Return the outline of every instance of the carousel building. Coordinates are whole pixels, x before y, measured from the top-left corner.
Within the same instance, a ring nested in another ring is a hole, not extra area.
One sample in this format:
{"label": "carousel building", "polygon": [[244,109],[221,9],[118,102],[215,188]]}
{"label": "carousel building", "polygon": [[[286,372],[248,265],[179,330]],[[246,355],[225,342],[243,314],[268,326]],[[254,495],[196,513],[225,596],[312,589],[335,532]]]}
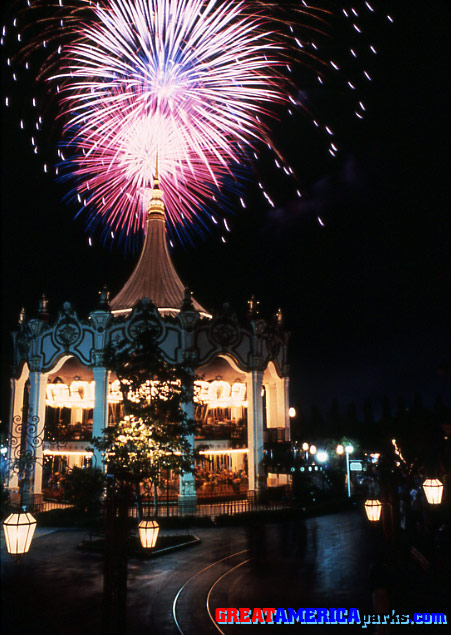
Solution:
{"label": "carousel building", "polygon": [[[91,438],[119,420],[122,415],[122,397],[118,380],[104,364],[105,349],[112,341],[132,340],[141,329],[153,328],[165,359],[170,363],[189,361],[200,379],[195,381],[192,402],[186,405],[189,416],[196,419],[196,431],[190,440],[193,445],[202,445],[204,459],[196,468],[196,474],[183,474],[174,486],[179,502],[192,502],[206,491],[243,491],[257,492],[275,482],[264,472],[264,442],[289,441],[287,334],[283,329],[281,311],[270,322],[259,317],[255,299],[249,302],[247,320],[241,324],[227,305],[213,315],[196,301],[182,283],[171,261],[166,242],[165,212],[162,193],[155,179],[147,216],[145,241],[136,267],[120,292],[110,302],[106,288],[99,293],[99,302],[86,319],[81,319],[69,302],[65,302],[55,321],[50,321],[45,297],[41,301],[37,318],[28,319],[22,309],[17,331],[13,333],[14,355],[11,397],[9,455],[12,465],[18,456],[28,451],[34,457],[30,488],[35,495],[53,487],[57,478],[76,465],[101,465],[101,456],[90,450]],[[13,491],[19,487],[18,476],[13,472],[9,485]]]}

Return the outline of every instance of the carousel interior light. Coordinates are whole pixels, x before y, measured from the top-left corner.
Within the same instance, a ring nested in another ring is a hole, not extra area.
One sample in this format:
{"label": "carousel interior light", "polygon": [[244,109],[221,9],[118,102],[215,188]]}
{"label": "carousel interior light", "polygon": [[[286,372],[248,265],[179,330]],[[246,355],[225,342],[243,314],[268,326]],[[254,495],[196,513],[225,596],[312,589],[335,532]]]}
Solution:
{"label": "carousel interior light", "polygon": [[[232,383],[222,380],[205,381],[197,379],[195,386],[194,402],[206,404],[211,408],[224,407],[246,407],[246,383],[236,381]],[[74,380],[70,385],[63,383],[48,383],[46,390],[46,405],[55,408],[72,408],[93,409],[95,402],[95,381]],[[114,380],[109,384],[108,403],[120,403],[123,399],[119,380]],[[150,381],[147,390],[151,393],[157,382]]]}
{"label": "carousel interior light", "polygon": [[373,522],[378,522],[380,519],[382,507],[382,503],[376,499],[369,499],[365,501],[365,509],[368,519]]}
{"label": "carousel interior light", "polygon": [[442,483],[439,479],[426,479],[423,484],[423,488],[428,502],[430,504],[436,505],[441,503],[443,494],[443,489],[444,487]]}
{"label": "carousel interior light", "polygon": [[231,449],[227,448],[229,449],[221,450],[200,450],[199,453],[201,455],[205,455],[207,456],[212,455],[216,455],[220,456],[221,455],[242,454],[246,454],[248,453],[248,448]]}
{"label": "carousel interior light", "polygon": [[138,528],[139,536],[142,547],[146,549],[153,549],[156,543],[159,531],[159,524],[154,520],[144,519],[139,523]]}
{"label": "carousel interior light", "polygon": [[28,552],[30,547],[37,523],[36,520],[30,513],[25,512],[21,513],[12,513],[6,518],[3,524],[6,546],[8,553],[19,556]]}

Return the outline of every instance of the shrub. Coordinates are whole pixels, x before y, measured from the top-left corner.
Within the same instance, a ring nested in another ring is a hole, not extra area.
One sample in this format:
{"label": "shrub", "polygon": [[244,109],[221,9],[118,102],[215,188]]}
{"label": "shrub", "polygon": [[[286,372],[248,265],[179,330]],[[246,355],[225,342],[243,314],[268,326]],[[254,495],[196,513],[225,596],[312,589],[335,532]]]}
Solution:
{"label": "shrub", "polygon": [[62,483],[62,487],[64,495],[64,499],[73,504],[77,510],[91,512],[95,511],[99,504],[104,488],[104,476],[102,471],[98,468],[82,468],[74,467],[66,477]]}

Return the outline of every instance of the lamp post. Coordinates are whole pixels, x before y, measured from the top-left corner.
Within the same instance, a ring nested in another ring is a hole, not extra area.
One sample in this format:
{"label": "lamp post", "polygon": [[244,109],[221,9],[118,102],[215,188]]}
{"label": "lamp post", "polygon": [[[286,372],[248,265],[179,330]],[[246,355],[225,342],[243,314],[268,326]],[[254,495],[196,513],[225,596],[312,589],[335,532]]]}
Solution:
{"label": "lamp post", "polygon": [[379,500],[373,499],[369,499],[365,501],[365,509],[367,516],[368,520],[372,522],[378,522],[380,519],[382,508],[382,504]]}
{"label": "lamp post", "polygon": [[4,520],[3,527],[7,552],[15,556],[18,562],[22,555],[29,551],[37,523],[36,519],[26,510],[34,504],[33,489],[34,470],[38,462],[36,454],[38,448],[42,448],[43,440],[43,433],[35,436],[40,421],[38,416],[32,416],[32,412],[27,403],[22,410],[22,417],[19,415],[14,418],[14,438],[20,438],[20,443],[16,444],[10,439],[10,453],[7,462],[7,469],[12,473],[16,473],[19,486],[20,499],[19,508]]}
{"label": "lamp post", "polygon": [[352,445],[346,445],[344,449],[346,457],[347,482],[347,488],[348,498],[352,497],[351,496],[350,475],[349,455],[353,452],[354,449]]}
{"label": "lamp post", "polygon": [[424,481],[423,485],[423,489],[425,493],[426,497],[428,503],[432,505],[437,505],[441,504],[443,493],[443,486],[442,482],[438,479],[431,479],[429,478]]}
{"label": "lamp post", "polygon": [[146,549],[153,549],[156,543],[159,531],[159,524],[155,520],[149,519],[144,519],[139,523],[138,528],[139,536],[142,547]]}
{"label": "lamp post", "polygon": [[37,522],[35,518],[30,513],[24,512],[19,513],[11,513],[6,519],[3,524],[7,552],[16,556],[19,561],[20,556],[28,552],[32,541]]}

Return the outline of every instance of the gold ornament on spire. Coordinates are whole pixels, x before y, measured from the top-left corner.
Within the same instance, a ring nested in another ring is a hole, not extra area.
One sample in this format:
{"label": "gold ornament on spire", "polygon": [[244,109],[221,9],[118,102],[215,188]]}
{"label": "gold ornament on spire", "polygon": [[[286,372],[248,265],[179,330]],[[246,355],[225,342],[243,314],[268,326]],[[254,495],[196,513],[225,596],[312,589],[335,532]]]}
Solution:
{"label": "gold ornament on spire", "polygon": [[164,218],[165,210],[163,199],[163,193],[159,187],[158,159],[158,152],[156,158],[155,174],[153,178],[153,186],[151,191],[151,195],[149,203],[148,214],[147,218]]}

